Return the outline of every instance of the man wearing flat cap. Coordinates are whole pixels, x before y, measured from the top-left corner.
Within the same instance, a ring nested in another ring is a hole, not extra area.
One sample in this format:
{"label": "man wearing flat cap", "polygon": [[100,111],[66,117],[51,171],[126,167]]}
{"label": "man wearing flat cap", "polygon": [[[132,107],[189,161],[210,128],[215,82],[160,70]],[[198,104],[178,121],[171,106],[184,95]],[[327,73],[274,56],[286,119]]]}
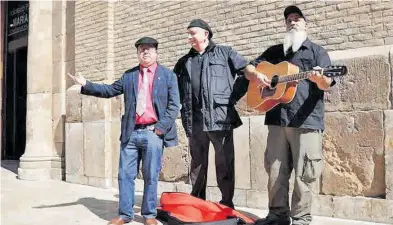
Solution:
{"label": "man wearing flat cap", "polygon": [[[292,218],[292,224],[299,225],[306,225],[311,223],[311,207],[312,197],[311,186],[320,176],[323,170],[322,138],[324,127],[324,91],[328,89],[335,84],[334,80],[322,75],[313,69],[330,66],[331,62],[326,50],[308,39],[306,29],[306,19],[301,10],[296,6],[289,6],[283,11],[287,30],[282,44],[275,45],[269,48],[246,67],[245,72],[247,78],[258,82],[262,87],[270,86],[270,81],[266,76],[255,69],[260,62],[265,61],[276,64],[287,61],[299,67],[300,71],[313,71],[308,74],[308,79],[298,81],[296,94],[290,103],[278,105],[266,113],[265,122],[269,130],[265,155],[265,167],[269,177],[268,185],[269,205],[269,213],[267,217],[256,221],[255,225],[289,225]],[[293,169],[295,173],[294,189],[292,196],[291,207],[289,207],[289,180]]]}
{"label": "man wearing flat cap", "polygon": [[139,168],[139,160],[142,160],[142,173],[144,181],[144,190],[141,213],[145,220],[145,225],[156,225],[157,189],[158,179],[161,168],[161,163],[164,146],[169,147],[177,145],[178,140],[175,122],[180,108],[178,88],[176,75],[169,69],[157,63],[157,51],[158,43],[155,39],[148,37],[143,37],[136,42],[137,54],[139,61],[139,65],[125,72],[122,77],[110,85],[93,83],[80,76],[70,76],[74,81],[82,86],[81,93],[103,98],[108,98],[124,94],[125,113],[121,120],[121,144],[118,179],[119,187],[119,216],[108,223],[118,225],[130,222],[134,219],[134,195],[135,185],[134,181],[137,176]]}
{"label": "man wearing flat cap", "polygon": [[243,70],[247,65],[247,61],[232,48],[228,46],[217,45],[212,41],[213,33],[209,25],[201,19],[196,19],[191,21],[187,29],[188,41],[191,46],[190,51],[176,62],[174,70],[178,77],[179,91],[182,107],[181,112],[182,124],[189,139],[189,146],[191,157],[191,169],[192,195],[202,199],[206,199],[206,193],[209,147],[210,143],[214,145],[217,183],[222,195],[221,204],[234,208],[233,200],[235,179],[233,130],[243,124],[234,106],[240,98],[247,92],[248,80],[244,78]]}

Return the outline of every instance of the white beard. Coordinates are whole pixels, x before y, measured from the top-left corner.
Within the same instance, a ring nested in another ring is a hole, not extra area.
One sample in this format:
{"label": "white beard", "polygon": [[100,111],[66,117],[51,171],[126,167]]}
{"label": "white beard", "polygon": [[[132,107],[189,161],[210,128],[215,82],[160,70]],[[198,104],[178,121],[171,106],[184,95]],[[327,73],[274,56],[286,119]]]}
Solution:
{"label": "white beard", "polygon": [[292,29],[286,33],[284,39],[283,45],[284,49],[284,54],[285,56],[287,52],[290,47],[292,47],[292,50],[294,53],[297,52],[307,38],[307,34],[305,30],[303,30],[299,31],[295,29]]}

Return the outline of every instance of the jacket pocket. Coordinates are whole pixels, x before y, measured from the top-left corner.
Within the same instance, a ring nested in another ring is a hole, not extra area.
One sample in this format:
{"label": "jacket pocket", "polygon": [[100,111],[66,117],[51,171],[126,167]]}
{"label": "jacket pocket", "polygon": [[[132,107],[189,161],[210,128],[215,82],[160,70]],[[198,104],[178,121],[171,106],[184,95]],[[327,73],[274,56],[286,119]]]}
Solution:
{"label": "jacket pocket", "polygon": [[167,141],[171,141],[176,139],[177,135],[177,127],[175,122],[166,134],[165,133],[164,140]]}
{"label": "jacket pocket", "polygon": [[213,108],[215,123],[218,124],[231,124],[236,122],[238,118],[239,117],[233,104],[230,103],[230,97],[228,96],[218,95],[214,95],[213,98]]}
{"label": "jacket pocket", "polygon": [[209,61],[209,65],[211,69],[211,75],[214,76],[221,77],[226,75],[225,71],[226,63],[225,61],[217,59],[216,59]]}
{"label": "jacket pocket", "polygon": [[314,68],[315,61],[313,59],[309,59],[305,58],[306,59],[300,59],[301,62],[303,66],[304,70],[312,70],[313,66]]}

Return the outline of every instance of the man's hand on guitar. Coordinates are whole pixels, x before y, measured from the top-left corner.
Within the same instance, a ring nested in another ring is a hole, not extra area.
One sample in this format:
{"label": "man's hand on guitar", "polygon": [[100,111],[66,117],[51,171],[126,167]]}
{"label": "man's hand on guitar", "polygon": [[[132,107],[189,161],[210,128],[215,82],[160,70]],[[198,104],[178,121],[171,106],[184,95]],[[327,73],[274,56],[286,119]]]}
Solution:
{"label": "man's hand on guitar", "polygon": [[256,71],[256,78],[255,78],[258,83],[259,83],[259,87],[266,87],[266,86],[270,87],[271,82],[265,74],[260,73]]}
{"label": "man's hand on guitar", "polygon": [[320,72],[322,68],[318,66],[316,67],[314,67],[312,72],[308,74],[308,79],[315,83],[318,87],[318,88],[322,90],[326,90],[329,88],[332,81],[332,79],[328,77],[322,75]]}

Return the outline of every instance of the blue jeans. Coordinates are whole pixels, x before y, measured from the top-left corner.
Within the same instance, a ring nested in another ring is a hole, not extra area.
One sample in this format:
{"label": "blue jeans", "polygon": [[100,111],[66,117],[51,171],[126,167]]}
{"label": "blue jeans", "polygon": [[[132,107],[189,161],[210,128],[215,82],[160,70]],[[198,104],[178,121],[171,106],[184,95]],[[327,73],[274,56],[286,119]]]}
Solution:
{"label": "blue jeans", "polygon": [[147,129],[138,129],[133,132],[127,144],[122,145],[120,151],[119,174],[118,178],[119,184],[119,216],[127,222],[131,221],[134,217],[134,211],[133,209],[135,201],[134,195],[135,189],[135,180],[137,176],[139,167],[139,159],[142,159],[142,173],[144,181],[144,189],[141,213],[144,218],[155,218],[157,214],[156,208],[157,206],[157,189],[158,179],[161,168],[161,161],[163,149],[163,139],[155,134],[154,131]]}

